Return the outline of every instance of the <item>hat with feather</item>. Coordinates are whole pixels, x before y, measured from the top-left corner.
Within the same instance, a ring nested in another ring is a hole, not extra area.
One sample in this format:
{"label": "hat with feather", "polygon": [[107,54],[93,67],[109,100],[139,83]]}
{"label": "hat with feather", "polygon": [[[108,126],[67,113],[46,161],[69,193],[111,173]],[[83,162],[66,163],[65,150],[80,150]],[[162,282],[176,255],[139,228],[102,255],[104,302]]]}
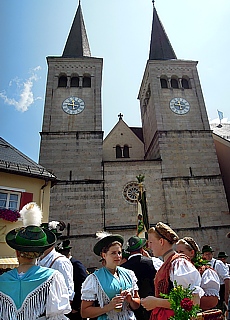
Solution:
{"label": "hat with feather", "polygon": [[107,247],[108,246],[112,243],[114,242],[118,242],[122,244],[120,245],[123,245],[124,241],[123,237],[121,235],[117,234],[110,234],[106,232],[102,231],[96,233],[96,236],[99,241],[95,244],[93,250],[96,255],[100,256],[102,252],[103,248]]}
{"label": "hat with feather", "polygon": [[6,237],[6,241],[9,246],[14,249],[19,251],[26,252],[43,252],[47,249],[54,245],[56,241],[56,237],[54,233],[49,230],[46,230],[40,227],[42,218],[42,212],[38,205],[34,201],[25,205],[20,212],[21,217],[23,222],[23,227],[14,229],[7,233]]}
{"label": "hat with feather", "polygon": [[56,249],[58,252],[68,251],[73,247],[71,246],[70,245],[70,240],[66,239],[68,240],[63,240],[61,243],[57,244]]}
{"label": "hat with feather", "polygon": [[43,229],[47,229],[53,232],[57,238],[57,239],[62,235],[62,231],[64,230],[66,226],[64,222],[62,221],[53,221],[46,223],[42,223],[41,226]]}

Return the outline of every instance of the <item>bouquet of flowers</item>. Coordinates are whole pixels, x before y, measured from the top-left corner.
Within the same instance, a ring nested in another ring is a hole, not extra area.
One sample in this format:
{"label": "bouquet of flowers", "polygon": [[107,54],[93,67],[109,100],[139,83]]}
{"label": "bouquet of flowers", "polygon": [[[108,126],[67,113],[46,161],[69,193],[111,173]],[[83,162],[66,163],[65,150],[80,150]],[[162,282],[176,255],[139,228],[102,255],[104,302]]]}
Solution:
{"label": "bouquet of flowers", "polygon": [[203,266],[208,265],[210,265],[210,261],[203,259],[202,256],[200,252],[196,252],[195,256],[194,257],[193,259],[192,257],[192,261],[195,267],[198,269]]}
{"label": "bouquet of flowers", "polygon": [[16,210],[12,210],[4,208],[1,208],[0,211],[0,218],[6,220],[6,221],[15,222],[20,218],[20,213]]}
{"label": "bouquet of flowers", "polygon": [[175,320],[189,320],[196,317],[198,312],[200,310],[198,305],[194,305],[192,299],[192,294],[194,290],[191,290],[189,284],[188,288],[184,288],[180,285],[177,285],[177,283],[175,280],[174,284],[174,288],[170,291],[169,295],[165,294],[161,294],[162,297],[165,298],[169,299],[170,304],[170,308],[174,311],[174,316],[170,317],[170,319]]}

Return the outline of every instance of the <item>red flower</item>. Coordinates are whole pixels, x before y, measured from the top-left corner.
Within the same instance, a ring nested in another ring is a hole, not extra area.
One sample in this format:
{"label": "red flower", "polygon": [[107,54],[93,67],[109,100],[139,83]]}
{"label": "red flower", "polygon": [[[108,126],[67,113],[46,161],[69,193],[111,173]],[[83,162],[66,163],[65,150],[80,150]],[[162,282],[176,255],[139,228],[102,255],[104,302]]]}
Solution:
{"label": "red flower", "polygon": [[20,216],[20,213],[16,210],[12,210],[4,208],[1,208],[0,211],[0,218],[5,220],[8,221],[12,222],[16,222]]}
{"label": "red flower", "polygon": [[188,298],[185,298],[181,300],[180,304],[182,308],[186,311],[190,311],[192,310],[193,304],[192,300]]}

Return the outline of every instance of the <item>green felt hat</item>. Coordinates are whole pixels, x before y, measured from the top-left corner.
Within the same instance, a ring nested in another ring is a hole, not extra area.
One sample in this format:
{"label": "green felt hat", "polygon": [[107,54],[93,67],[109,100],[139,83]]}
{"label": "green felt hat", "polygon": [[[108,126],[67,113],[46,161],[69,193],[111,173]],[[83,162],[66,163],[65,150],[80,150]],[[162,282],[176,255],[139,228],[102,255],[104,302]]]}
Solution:
{"label": "green felt hat", "polygon": [[144,238],[139,238],[138,236],[135,236],[131,237],[128,241],[128,246],[125,250],[129,252],[131,252],[136,251],[140,249],[146,244],[147,240]]}
{"label": "green felt hat", "polygon": [[15,229],[10,231],[6,236],[6,243],[12,248],[19,251],[28,252],[43,252],[47,249],[54,245],[56,241],[56,237],[54,233],[48,230],[40,228],[41,227],[31,225],[31,226],[24,227]]}
{"label": "green felt hat", "polygon": [[214,252],[214,251],[211,246],[207,245],[204,245],[202,248],[202,254],[206,252]]}
{"label": "green felt hat", "polygon": [[130,253],[123,249],[122,250],[122,258],[128,259],[130,257]]}
{"label": "green felt hat", "polygon": [[123,236],[116,234],[113,235],[108,235],[99,240],[95,245],[93,249],[94,253],[99,256],[100,256],[103,248],[106,247],[110,244],[116,241],[120,242],[122,246],[124,242]]}

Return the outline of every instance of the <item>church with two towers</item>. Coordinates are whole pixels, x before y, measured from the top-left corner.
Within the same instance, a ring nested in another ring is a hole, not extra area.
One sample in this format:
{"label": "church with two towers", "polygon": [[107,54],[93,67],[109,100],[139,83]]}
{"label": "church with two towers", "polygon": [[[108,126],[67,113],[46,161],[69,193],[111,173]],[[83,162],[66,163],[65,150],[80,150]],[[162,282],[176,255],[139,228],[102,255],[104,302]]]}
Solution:
{"label": "church with two towers", "polygon": [[137,195],[139,188],[137,176],[144,175],[144,189],[146,193],[149,224],[154,225],[160,221],[168,224],[178,232],[179,236],[192,236],[201,245],[207,244],[212,245],[215,251],[226,251],[230,254],[224,242],[225,234],[229,231],[230,219],[229,211],[212,135],[210,128],[198,73],[196,61],[178,59],[172,47],[154,6],[153,11],[152,30],[149,55],[138,95],[142,123],[142,127],[130,127],[124,121],[121,113],[117,123],[107,136],[103,138],[102,123],[102,108],[101,95],[103,58],[92,57],[80,3],[61,56],[47,56],[48,70],[39,162],[43,166],[57,177],[57,183],[51,188],[49,219],[64,221],[69,227],[62,234],[70,238],[73,252],[88,268],[99,264],[91,249],[96,242],[95,235],[98,230],[122,234],[126,240],[137,232]]}

